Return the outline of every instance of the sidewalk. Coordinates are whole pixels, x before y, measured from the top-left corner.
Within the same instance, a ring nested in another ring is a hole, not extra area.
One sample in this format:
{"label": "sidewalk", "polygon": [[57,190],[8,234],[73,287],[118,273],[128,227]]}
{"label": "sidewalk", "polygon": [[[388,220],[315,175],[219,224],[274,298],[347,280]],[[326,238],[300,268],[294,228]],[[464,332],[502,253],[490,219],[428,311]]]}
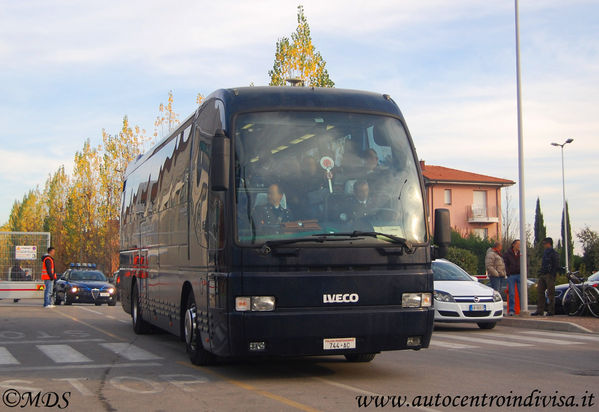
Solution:
{"label": "sidewalk", "polygon": [[[557,315],[550,317],[537,317],[517,315],[511,317],[505,316],[499,324],[504,326],[528,328],[529,329],[539,329],[557,331],[599,334],[599,319],[590,315],[582,316]],[[535,312],[536,306],[529,306],[529,312]]]}

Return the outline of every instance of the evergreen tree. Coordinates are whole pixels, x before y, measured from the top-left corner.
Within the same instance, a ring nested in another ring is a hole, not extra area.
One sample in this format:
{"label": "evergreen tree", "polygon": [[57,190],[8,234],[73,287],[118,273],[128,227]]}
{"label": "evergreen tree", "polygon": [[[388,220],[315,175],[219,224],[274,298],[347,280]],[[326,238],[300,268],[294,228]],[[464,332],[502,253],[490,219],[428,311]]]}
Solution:
{"label": "evergreen tree", "polygon": [[544,223],[544,218],[541,209],[540,203],[540,199],[537,198],[535,214],[534,227],[534,246],[539,245],[543,239],[547,237],[546,232],[546,227]]}
{"label": "evergreen tree", "polygon": [[[568,202],[566,202],[566,212],[565,210],[566,218],[567,235],[568,240],[567,245],[565,241],[564,222],[564,215],[562,211],[561,230],[561,237],[562,241],[561,243],[564,251],[568,250],[567,251],[569,260],[570,263],[572,260],[573,252],[574,248],[574,244],[571,229],[569,210]],[[565,266],[565,252],[562,252],[561,255],[563,266]]]}
{"label": "evergreen tree", "polygon": [[299,5],[297,16],[298,25],[295,32],[291,36],[291,40],[287,37],[283,37],[277,41],[273,69],[268,72],[271,86],[285,86],[287,78],[297,78],[303,81],[305,86],[324,87],[334,87],[334,83],[330,78],[326,67],[326,63],[319,52],[316,51],[312,41],[309,25],[305,16],[303,6]]}

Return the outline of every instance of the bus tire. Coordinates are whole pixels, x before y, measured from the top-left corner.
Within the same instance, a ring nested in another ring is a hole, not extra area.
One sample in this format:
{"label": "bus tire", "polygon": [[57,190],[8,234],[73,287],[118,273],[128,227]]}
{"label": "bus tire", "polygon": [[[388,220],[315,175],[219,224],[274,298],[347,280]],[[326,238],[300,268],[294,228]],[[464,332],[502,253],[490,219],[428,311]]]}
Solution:
{"label": "bus tire", "polygon": [[375,358],[376,354],[372,353],[369,353],[365,354],[348,354],[344,355],[347,361],[356,363],[359,362],[370,362]]}
{"label": "bus tire", "polygon": [[200,366],[204,366],[213,365],[217,358],[212,354],[204,349],[201,341],[201,337],[196,325],[196,306],[193,292],[191,291],[188,296],[185,313],[183,334],[185,338],[186,349],[192,364]]}
{"label": "bus tire", "polygon": [[141,305],[138,286],[136,282],[133,288],[131,304],[131,312],[133,328],[136,334],[147,334],[150,330],[150,324],[146,322],[143,318],[142,311],[140,307]]}

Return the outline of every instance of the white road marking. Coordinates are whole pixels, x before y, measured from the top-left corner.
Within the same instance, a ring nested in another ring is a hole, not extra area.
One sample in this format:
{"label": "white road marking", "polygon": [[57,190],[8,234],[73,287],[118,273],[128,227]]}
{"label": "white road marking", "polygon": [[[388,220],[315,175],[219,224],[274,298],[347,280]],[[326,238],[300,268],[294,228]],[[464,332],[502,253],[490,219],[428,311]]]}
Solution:
{"label": "white road marking", "polygon": [[129,360],[152,360],[161,359],[161,357],[155,355],[149,352],[134,345],[124,342],[119,342],[115,343],[105,343],[99,344],[103,347],[119,355],[120,356]]}
{"label": "white road marking", "polygon": [[5,347],[0,347],[0,365],[13,365],[21,363],[15,358],[13,356]]}
{"label": "white road marking", "polygon": [[[137,363],[93,364],[75,364],[69,365],[67,364],[59,366],[61,370],[70,369],[92,369],[115,368],[124,368],[131,367],[135,368],[142,367],[149,367],[162,366],[162,364],[157,362],[151,362],[145,363],[135,362]],[[54,366],[37,366],[25,367],[21,366],[5,367],[0,367],[0,372],[9,372],[32,371],[43,371],[50,370],[55,371],[57,366],[53,365]]]}
{"label": "white road marking", "polygon": [[573,333],[557,333],[553,332],[535,331],[526,331],[522,333],[531,334],[545,336],[570,339],[585,340],[599,342],[599,336],[582,335]]}
{"label": "white road marking", "polygon": [[95,310],[84,307],[78,307],[82,310],[83,310],[96,314],[100,315],[104,315],[103,313]]}
{"label": "white road marking", "polygon": [[449,334],[439,334],[444,338],[449,338],[453,339],[464,340],[473,343],[479,343],[484,344],[490,346],[494,345],[510,347],[522,347],[533,346],[535,345],[515,342],[501,341],[499,340],[485,339],[468,336],[461,336]]}
{"label": "white road marking", "polygon": [[563,340],[543,338],[539,337],[528,336],[524,336],[513,334],[514,335],[492,333],[494,334],[489,334],[490,337],[494,337],[508,339],[512,339],[528,341],[540,343],[545,343],[557,345],[564,345],[581,344],[584,342],[575,342]]}
{"label": "white road marking", "polygon": [[91,360],[84,355],[74,349],[68,345],[36,345],[38,349],[55,362],[60,363],[91,362]]}
{"label": "white road marking", "polygon": [[[29,344],[44,344],[49,342],[46,340],[30,340],[26,341],[4,341],[0,342],[0,345]],[[102,342],[106,339],[96,338],[91,338],[89,339],[61,339],[60,342],[63,343],[69,343],[90,342]]]}
{"label": "white road marking", "polygon": [[131,321],[119,319],[116,319],[120,322],[123,323],[127,323],[127,324],[131,322]]}
{"label": "white road marking", "polygon": [[435,339],[430,341],[430,346],[434,346],[452,349],[470,349],[477,348],[477,346],[474,346],[456,343],[442,341],[436,340]]}

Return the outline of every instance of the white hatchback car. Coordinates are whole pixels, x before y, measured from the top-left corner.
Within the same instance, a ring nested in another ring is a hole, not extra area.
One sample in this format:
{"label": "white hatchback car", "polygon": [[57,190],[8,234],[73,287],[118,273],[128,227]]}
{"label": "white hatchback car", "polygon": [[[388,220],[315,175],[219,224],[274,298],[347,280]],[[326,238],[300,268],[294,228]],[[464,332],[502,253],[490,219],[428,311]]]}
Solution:
{"label": "white hatchback car", "polygon": [[432,262],[432,268],[434,276],[434,306],[435,310],[434,321],[439,322],[468,322],[477,323],[481,329],[492,329],[503,316],[503,302],[500,294],[491,288],[480,283],[457,265],[444,259],[438,259]]}

